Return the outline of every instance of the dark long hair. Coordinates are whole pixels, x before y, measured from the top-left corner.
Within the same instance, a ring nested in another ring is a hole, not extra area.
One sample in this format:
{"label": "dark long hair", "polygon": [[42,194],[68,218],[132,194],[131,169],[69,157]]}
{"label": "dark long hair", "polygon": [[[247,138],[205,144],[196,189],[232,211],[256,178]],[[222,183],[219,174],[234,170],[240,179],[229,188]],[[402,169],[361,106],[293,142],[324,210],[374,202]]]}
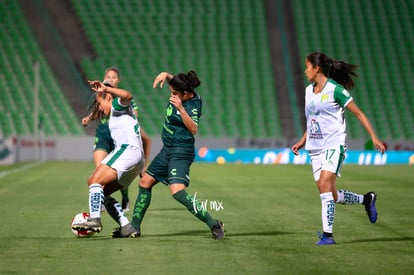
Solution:
{"label": "dark long hair", "polygon": [[306,60],[310,62],[314,66],[319,66],[322,72],[326,77],[331,78],[338,83],[345,87],[345,89],[350,90],[354,87],[355,83],[354,82],[354,78],[359,76],[355,72],[359,65],[350,64],[343,61],[333,59],[329,57],[323,53],[319,52],[313,52],[306,57]]}
{"label": "dark long hair", "polygon": [[174,76],[169,82],[169,86],[170,85],[177,91],[182,93],[185,91],[190,92],[194,92],[195,88],[197,88],[201,83],[195,71],[191,70],[187,73],[179,73],[175,75]]}
{"label": "dark long hair", "polygon": [[98,96],[104,98],[108,97],[106,96],[112,96],[108,93],[104,92],[100,93],[96,93],[92,96],[90,101],[88,105],[88,114],[90,114],[90,120],[102,119],[103,118],[107,116],[99,109],[99,104],[97,100],[97,98]]}
{"label": "dark long hair", "polygon": [[[90,119],[93,120],[100,119],[105,117],[105,114],[101,111],[99,109],[99,105],[97,101],[96,96],[98,94],[93,93],[89,100],[87,110],[87,114],[90,114]],[[120,71],[117,67],[113,66],[106,68],[104,72],[104,76],[110,71],[114,71],[118,76],[119,79],[120,77]],[[100,96],[104,98],[106,97],[106,93],[100,93],[99,97]],[[103,84],[110,87],[114,87],[108,83],[104,81]]]}

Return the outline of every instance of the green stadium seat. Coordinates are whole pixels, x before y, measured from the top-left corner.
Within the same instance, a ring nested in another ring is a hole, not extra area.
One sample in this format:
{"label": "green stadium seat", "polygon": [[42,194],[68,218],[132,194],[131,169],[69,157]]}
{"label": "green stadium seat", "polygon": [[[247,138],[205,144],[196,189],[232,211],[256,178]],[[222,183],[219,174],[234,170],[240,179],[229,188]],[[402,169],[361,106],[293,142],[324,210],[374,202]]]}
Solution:
{"label": "green stadium seat", "polygon": [[[349,62],[359,64],[360,68],[358,72],[360,76],[357,80],[355,90],[351,91],[357,103],[363,110],[372,122],[380,137],[386,139],[414,139],[413,130],[414,115],[412,89],[408,81],[414,79],[413,72],[409,63],[414,55],[414,51],[410,41],[414,39],[412,17],[410,13],[414,7],[413,1],[395,1],[391,0],[377,1],[361,1],[357,0],[343,1],[328,1],[318,0],[306,1],[294,0],[292,3],[301,60],[309,53],[313,51],[322,51],[337,59],[345,59]],[[346,114],[349,129],[349,138],[369,138],[367,133],[353,115]],[[321,13],[325,16],[316,16]]]}
{"label": "green stadium seat", "polygon": [[[53,120],[48,121],[45,135],[65,135],[69,134],[78,135],[84,134],[83,129],[57,83],[53,76],[33,35],[21,9],[18,1],[5,1],[0,7],[0,14],[2,14],[2,28],[0,28],[0,37],[2,52],[1,56],[2,72],[0,76],[0,80],[2,87],[2,96],[0,100],[6,114],[0,118],[0,132],[6,137],[13,135],[28,135],[33,134],[33,104],[34,100],[33,93],[34,73],[33,62],[38,60],[40,67],[40,79],[39,96],[42,100],[39,109],[39,113],[49,116],[51,112],[57,114]],[[55,102],[59,102],[60,106],[55,106]]]}
{"label": "green stadium seat", "polygon": [[[160,134],[165,103],[165,96],[158,96],[163,92],[151,88],[154,76],[162,70],[173,72],[183,72],[193,68],[198,72],[203,83],[199,90],[205,102],[205,109],[201,123],[200,135],[211,136],[256,136],[261,137],[282,136],[278,115],[275,86],[267,85],[265,89],[261,89],[263,79],[272,79],[263,3],[246,0],[227,2],[217,0],[201,1],[180,0],[146,1],[91,1],[71,0],[87,34],[96,50],[99,59],[82,61],[83,69],[88,76],[115,63],[120,64],[122,83],[131,90],[141,105],[142,124],[150,125],[147,130],[152,135]],[[252,111],[250,119],[245,112],[252,104],[261,111]],[[270,116],[275,123],[274,127],[264,127]],[[100,18],[103,9],[110,11],[111,17]],[[102,30],[117,29],[116,35]],[[104,44],[112,39],[117,42]],[[235,98],[247,98],[240,102]],[[263,101],[269,108],[262,107]],[[177,16],[185,12],[186,16]],[[214,127],[207,129],[203,130],[204,127]],[[90,4],[96,8],[90,9]]]}

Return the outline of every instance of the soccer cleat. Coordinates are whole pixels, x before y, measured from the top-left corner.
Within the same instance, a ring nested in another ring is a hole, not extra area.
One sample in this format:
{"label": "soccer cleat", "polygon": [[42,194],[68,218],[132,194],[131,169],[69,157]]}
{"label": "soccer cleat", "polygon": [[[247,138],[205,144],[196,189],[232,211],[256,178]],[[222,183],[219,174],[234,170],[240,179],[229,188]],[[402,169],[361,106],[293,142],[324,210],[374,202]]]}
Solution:
{"label": "soccer cleat", "polygon": [[377,195],[373,192],[368,192],[368,193],[364,195],[364,203],[365,209],[371,223],[375,223],[377,219],[378,214],[376,208],[375,204],[376,204]]}
{"label": "soccer cleat", "polygon": [[98,232],[98,233],[102,231],[102,226],[100,218],[88,218],[88,219],[86,222],[74,224],[72,225],[72,229],[77,230],[89,230],[94,232]]}
{"label": "soccer cleat", "polygon": [[211,231],[214,239],[219,240],[223,240],[225,238],[225,234],[224,225],[221,221],[217,220],[217,224],[216,225],[212,227]]}
{"label": "soccer cleat", "polygon": [[128,224],[122,227],[115,228],[112,232],[112,238],[133,238],[141,236],[140,230],[136,230],[129,222]]}
{"label": "soccer cleat", "polygon": [[329,237],[322,233],[318,232],[318,236],[320,240],[314,244],[321,245],[329,245],[336,244],[335,240],[334,240],[333,236],[331,237]]}

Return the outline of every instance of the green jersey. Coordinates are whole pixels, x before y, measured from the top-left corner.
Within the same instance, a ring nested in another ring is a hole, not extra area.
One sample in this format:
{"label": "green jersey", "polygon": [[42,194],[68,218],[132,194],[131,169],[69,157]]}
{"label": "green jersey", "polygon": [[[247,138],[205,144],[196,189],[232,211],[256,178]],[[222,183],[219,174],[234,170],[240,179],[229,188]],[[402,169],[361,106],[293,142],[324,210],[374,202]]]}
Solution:
{"label": "green jersey", "polygon": [[[164,145],[168,147],[193,147],[195,140],[193,135],[186,127],[178,110],[170,103],[169,103],[166,110],[166,114],[162,132],[162,140]],[[196,124],[198,126],[200,115],[201,117],[202,105],[202,101],[199,95],[195,94],[194,97],[186,101],[182,104],[184,108],[191,118]]]}

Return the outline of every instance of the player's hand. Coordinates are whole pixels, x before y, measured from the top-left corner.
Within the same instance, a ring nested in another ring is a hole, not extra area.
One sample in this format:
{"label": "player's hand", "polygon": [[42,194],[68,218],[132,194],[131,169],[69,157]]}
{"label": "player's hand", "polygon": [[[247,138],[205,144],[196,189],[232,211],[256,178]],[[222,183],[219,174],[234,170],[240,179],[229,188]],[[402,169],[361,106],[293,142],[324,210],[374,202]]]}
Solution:
{"label": "player's hand", "polygon": [[295,144],[291,147],[292,152],[296,155],[299,155],[299,151],[303,146],[303,144],[300,144],[299,142]]}
{"label": "player's hand", "polygon": [[106,92],[107,88],[107,86],[101,82],[97,80],[91,81],[88,80],[88,83],[92,90],[96,92]]}
{"label": "player's hand", "polygon": [[168,80],[168,79],[171,75],[169,73],[165,72],[162,72],[154,79],[153,84],[153,88],[156,88],[158,85],[159,83],[160,88],[162,88],[166,80]]}
{"label": "player's hand", "polygon": [[182,107],[182,102],[179,96],[178,95],[174,95],[172,93],[169,100],[171,104],[175,106],[177,110],[180,110]]}
{"label": "player's hand", "polygon": [[87,117],[83,117],[81,121],[82,124],[85,128],[87,126],[90,120],[89,116],[85,116]]}
{"label": "player's hand", "polygon": [[375,148],[382,154],[385,152],[385,146],[381,141],[376,138],[373,138],[372,141]]}

